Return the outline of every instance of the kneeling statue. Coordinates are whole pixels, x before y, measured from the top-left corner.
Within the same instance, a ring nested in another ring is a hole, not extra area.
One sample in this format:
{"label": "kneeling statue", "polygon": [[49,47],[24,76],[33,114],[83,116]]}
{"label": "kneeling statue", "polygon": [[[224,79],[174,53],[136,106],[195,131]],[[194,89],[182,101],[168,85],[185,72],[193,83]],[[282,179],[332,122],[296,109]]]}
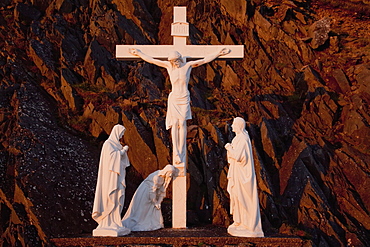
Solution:
{"label": "kneeling statue", "polygon": [[161,211],[161,203],[166,194],[166,190],[172,178],[175,175],[176,169],[173,165],[167,165],[164,169],[153,172],[139,185],[131,201],[128,209],[122,220],[123,225],[133,231],[150,231],[159,229],[164,227],[163,222],[163,217]]}

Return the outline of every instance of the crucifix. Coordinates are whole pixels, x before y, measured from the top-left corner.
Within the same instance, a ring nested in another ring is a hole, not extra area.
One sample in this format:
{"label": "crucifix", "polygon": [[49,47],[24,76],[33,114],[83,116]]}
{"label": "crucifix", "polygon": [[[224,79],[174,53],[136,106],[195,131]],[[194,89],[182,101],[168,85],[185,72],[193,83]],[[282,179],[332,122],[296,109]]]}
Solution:
{"label": "crucifix", "polygon": [[172,91],[168,98],[168,105],[166,119],[166,128],[171,129],[171,133],[173,149],[173,164],[178,170],[178,174],[173,180],[172,217],[172,228],[186,228],[186,166],[187,162],[186,151],[186,120],[191,118],[190,101],[190,97],[188,89],[188,82],[190,78],[191,69],[212,61],[218,58],[227,59],[241,59],[244,55],[244,45],[187,45],[187,38],[189,35],[189,23],[186,22],[186,7],[174,7],[174,21],[171,26],[171,34],[173,37],[173,45],[116,45],[116,58],[122,60],[135,60],[140,58],[147,62],[166,68],[169,74],[172,87]]}

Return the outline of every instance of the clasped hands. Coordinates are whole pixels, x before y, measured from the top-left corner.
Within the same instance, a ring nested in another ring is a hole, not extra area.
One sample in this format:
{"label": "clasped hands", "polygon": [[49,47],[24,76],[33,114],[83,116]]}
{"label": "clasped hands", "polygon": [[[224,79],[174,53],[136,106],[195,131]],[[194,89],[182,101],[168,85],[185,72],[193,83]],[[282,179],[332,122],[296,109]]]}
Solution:
{"label": "clasped hands", "polygon": [[121,155],[127,152],[129,148],[126,144],[120,151],[121,153]]}

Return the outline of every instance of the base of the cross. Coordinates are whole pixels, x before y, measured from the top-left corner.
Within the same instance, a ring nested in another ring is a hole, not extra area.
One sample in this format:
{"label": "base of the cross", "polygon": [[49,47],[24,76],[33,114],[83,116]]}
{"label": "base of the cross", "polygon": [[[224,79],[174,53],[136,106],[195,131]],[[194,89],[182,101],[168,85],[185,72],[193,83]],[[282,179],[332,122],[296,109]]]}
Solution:
{"label": "base of the cross", "polygon": [[130,229],[123,227],[117,229],[111,228],[101,228],[93,230],[93,236],[97,236],[108,237],[106,236],[115,237],[124,236],[129,234],[131,233]]}
{"label": "base of the cross", "polygon": [[177,175],[173,180],[172,185],[173,183],[172,206],[172,227],[175,228],[186,228],[186,200],[187,196],[186,185],[186,172],[185,163],[181,163],[181,164],[175,166],[177,170]]}

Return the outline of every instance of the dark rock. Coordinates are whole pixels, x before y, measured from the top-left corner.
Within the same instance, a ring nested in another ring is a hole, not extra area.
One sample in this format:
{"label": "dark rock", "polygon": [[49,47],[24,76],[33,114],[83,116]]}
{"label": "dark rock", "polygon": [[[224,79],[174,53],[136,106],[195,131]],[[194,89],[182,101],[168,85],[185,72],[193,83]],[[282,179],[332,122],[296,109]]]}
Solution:
{"label": "dark rock", "polygon": [[[91,202],[85,198],[93,196],[95,178],[90,174],[95,172],[95,166],[91,166],[97,158],[93,151],[94,147],[90,145],[90,150],[85,149],[88,145],[78,138],[73,136],[57,125],[52,113],[51,106],[32,84],[24,84],[17,96],[19,125],[8,130],[10,143],[15,149],[19,150],[18,154],[9,160],[8,166],[14,165],[14,177],[16,172],[13,196],[17,200],[14,209],[26,226],[31,224],[36,226],[37,231],[32,227],[25,231],[24,239],[28,242],[46,242],[45,230],[54,236],[69,232],[81,232],[76,222],[81,221],[86,223],[87,230],[92,229],[91,220],[88,216]],[[89,181],[76,178],[82,170],[89,177]],[[66,227],[61,228],[57,225],[50,225],[49,222],[57,222],[62,225],[65,220],[69,222]],[[66,213],[66,209],[72,206],[72,202],[77,210],[72,213]],[[22,214],[22,210],[27,211],[28,218]],[[63,182],[58,182],[58,177],[63,178]],[[70,166],[71,162],[75,165]],[[29,235],[27,233],[34,232]]]}
{"label": "dark rock", "polygon": [[12,0],[5,0],[0,3],[0,7],[5,7],[11,4]]}
{"label": "dark rock", "polygon": [[30,45],[30,51],[33,56],[32,55],[33,60],[36,65],[40,70],[43,75],[52,78],[54,73],[56,69],[57,64],[56,60],[56,56],[54,56],[54,52],[52,43],[47,40],[44,40],[41,42],[37,40],[31,40]]}
{"label": "dark rock", "polygon": [[338,69],[333,72],[333,76],[338,84],[339,87],[342,93],[347,93],[351,91],[351,86],[349,82],[347,77],[343,71],[344,70]]}
{"label": "dark rock", "polygon": [[76,31],[72,31],[73,33],[69,32],[67,33],[62,41],[61,49],[62,51],[62,55],[66,62],[71,65],[75,65],[78,61],[79,62],[83,61],[84,57],[85,47],[84,49],[84,44],[82,36],[82,32]]}
{"label": "dark rock", "polygon": [[64,97],[67,101],[70,109],[80,112],[83,110],[83,98],[82,98],[78,95],[76,91],[71,85],[78,84],[79,82],[78,80],[70,70],[66,69],[62,69],[61,82],[61,90]]}
{"label": "dark rock", "polygon": [[340,43],[339,37],[337,36],[331,36],[330,39],[330,47],[331,51],[329,52],[334,53],[335,53],[339,52],[341,48]]}
{"label": "dark rock", "polygon": [[153,136],[143,124],[140,119],[140,118],[133,114],[129,113],[124,113],[122,116],[123,123],[126,128],[125,137],[125,142],[130,148],[130,152],[128,153],[131,164],[136,164],[135,169],[145,178],[151,173],[159,169],[163,168],[158,166],[158,161],[153,151],[154,147]]}
{"label": "dark rock", "polygon": [[158,68],[153,69],[153,65],[149,66],[144,64],[140,64],[142,65],[139,65],[137,70],[133,71],[133,73],[129,76],[133,76],[133,81],[136,86],[136,93],[140,98],[145,99],[146,99],[151,102],[155,101],[160,99],[161,95],[161,93],[158,87],[154,82],[157,81],[158,84],[158,78],[156,78],[156,77],[158,73],[152,71],[157,69]]}
{"label": "dark rock", "polygon": [[15,21],[19,22],[26,21],[30,22],[36,20],[37,20],[41,17],[41,13],[38,9],[31,5],[22,3],[18,3],[16,6],[15,11]]}
{"label": "dark rock", "polygon": [[89,47],[86,54],[84,62],[84,66],[86,75],[90,82],[95,83],[96,83],[96,79],[98,78],[102,66],[108,66],[109,61],[112,57],[112,55],[102,46],[95,40],[93,40],[89,46]]}
{"label": "dark rock", "polygon": [[150,42],[143,32],[142,32],[138,26],[136,26],[134,22],[126,17],[120,14],[118,14],[117,26],[118,32],[124,41],[127,43],[137,42],[139,44],[149,44]]}
{"label": "dark rock", "polygon": [[369,82],[370,78],[370,66],[369,64],[365,64],[357,67],[356,74],[356,81],[358,82],[359,86],[359,91],[362,92],[363,99],[365,99],[368,104],[370,101],[370,86],[368,82]]}
{"label": "dark rock", "polygon": [[319,88],[326,84],[325,83],[320,74],[310,66],[304,66],[301,70],[303,73],[303,79],[305,82],[308,88],[308,92],[313,92],[317,91],[317,88]]}
{"label": "dark rock", "polygon": [[41,28],[40,22],[38,21],[33,21],[31,25],[30,31],[31,29],[32,34],[42,39],[42,37],[43,39],[45,34],[43,32]]}
{"label": "dark rock", "polygon": [[275,15],[277,19],[279,22],[283,22],[286,18],[289,18],[286,16],[290,16],[291,18],[293,11],[292,13],[292,9],[291,7],[286,5],[282,5],[278,10]]}
{"label": "dark rock", "polygon": [[58,10],[62,13],[70,13],[74,10],[75,6],[74,1],[70,0],[61,0],[63,1],[59,1],[59,6],[60,6]]}
{"label": "dark rock", "polygon": [[118,17],[118,25],[123,29],[120,31],[126,32],[139,44],[146,44],[155,43],[158,30],[157,27],[157,22],[159,22],[157,15],[161,10],[157,8],[156,4],[149,1],[145,2],[145,1],[132,2],[132,4],[126,4],[119,1],[114,0],[113,2],[116,6],[119,12]]}
{"label": "dark rock", "polygon": [[67,68],[62,68],[61,73],[62,74],[61,77],[65,80],[67,84],[74,85],[82,83],[82,78],[73,71]]}
{"label": "dark rock", "polygon": [[242,23],[245,21],[247,10],[247,2],[243,1],[237,1],[231,2],[223,0],[221,0],[221,2],[222,6],[226,9],[227,13],[235,20]]}
{"label": "dark rock", "polygon": [[310,26],[308,31],[310,39],[311,37],[312,39],[310,43],[310,44],[313,49],[317,49],[321,46],[325,44],[329,38],[330,26],[331,21],[329,17],[325,17],[317,21]]}

